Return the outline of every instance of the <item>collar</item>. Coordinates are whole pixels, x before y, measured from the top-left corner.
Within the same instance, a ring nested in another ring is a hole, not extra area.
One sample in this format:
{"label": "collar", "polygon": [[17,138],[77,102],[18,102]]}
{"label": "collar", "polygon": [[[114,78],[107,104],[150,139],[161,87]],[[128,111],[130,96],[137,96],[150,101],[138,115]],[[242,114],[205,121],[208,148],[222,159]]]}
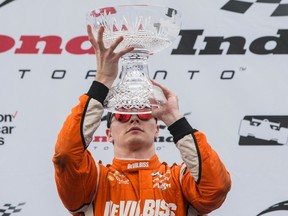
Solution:
{"label": "collar", "polygon": [[113,161],[113,166],[118,170],[124,172],[136,172],[140,170],[153,170],[159,167],[161,164],[159,160],[157,155],[155,154],[152,158],[148,159],[122,159],[114,158]]}

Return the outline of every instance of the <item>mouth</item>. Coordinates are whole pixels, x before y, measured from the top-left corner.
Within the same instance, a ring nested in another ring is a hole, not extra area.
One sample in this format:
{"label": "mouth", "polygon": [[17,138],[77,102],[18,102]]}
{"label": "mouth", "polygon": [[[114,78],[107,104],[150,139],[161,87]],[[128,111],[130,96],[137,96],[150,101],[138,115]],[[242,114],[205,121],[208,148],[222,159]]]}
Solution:
{"label": "mouth", "polygon": [[128,132],[132,132],[137,131],[143,132],[143,130],[141,128],[137,127],[133,127],[129,129]]}

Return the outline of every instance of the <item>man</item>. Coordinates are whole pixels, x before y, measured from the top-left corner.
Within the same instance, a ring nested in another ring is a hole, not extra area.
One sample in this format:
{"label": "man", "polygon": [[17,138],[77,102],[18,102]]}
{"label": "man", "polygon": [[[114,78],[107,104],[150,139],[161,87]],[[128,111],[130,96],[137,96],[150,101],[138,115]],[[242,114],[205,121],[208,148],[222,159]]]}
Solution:
{"label": "man", "polygon": [[[88,25],[89,39],[95,50],[97,62],[97,72],[95,80],[87,94],[80,96],[80,102],[72,111],[66,120],[59,134],[53,159],[55,170],[55,177],[59,195],[64,205],[73,215],[106,216],[134,216],[175,215],[179,216],[190,215],[204,215],[220,207],[231,187],[231,182],[229,174],[215,152],[207,142],[204,134],[192,128],[180,112],[178,106],[178,97],[160,84],[154,83],[162,89],[167,99],[167,103],[158,108],[153,108],[152,114],[133,115],[109,114],[106,131],[108,139],[114,146],[114,157],[112,165],[105,166],[100,162],[95,162],[87,148],[95,131],[99,127],[103,113],[103,102],[109,90],[117,76],[119,58],[134,49],[128,48],[116,53],[114,51],[124,38],[120,37],[107,49],[103,43],[103,28],[99,29],[96,39],[92,33],[91,29]],[[157,136],[159,131],[157,120],[161,120],[166,124],[183,159],[183,164],[169,166],[165,163],[161,163],[155,153],[154,140]]]}

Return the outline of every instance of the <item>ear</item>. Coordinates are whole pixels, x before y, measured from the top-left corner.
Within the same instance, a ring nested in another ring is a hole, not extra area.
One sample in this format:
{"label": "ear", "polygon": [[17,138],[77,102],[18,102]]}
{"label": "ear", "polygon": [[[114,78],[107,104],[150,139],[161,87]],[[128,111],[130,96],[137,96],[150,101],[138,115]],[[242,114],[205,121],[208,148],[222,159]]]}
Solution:
{"label": "ear", "polygon": [[109,142],[114,143],[114,140],[112,135],[111,128],[107,128],[106,131],[106,135],[108,139]]}
{"label": "ear", "polygon": [[156,131],[154,137],[155,138],[157,138],[159,136],[160,128],[160,127],[157,123],[156,127]]}

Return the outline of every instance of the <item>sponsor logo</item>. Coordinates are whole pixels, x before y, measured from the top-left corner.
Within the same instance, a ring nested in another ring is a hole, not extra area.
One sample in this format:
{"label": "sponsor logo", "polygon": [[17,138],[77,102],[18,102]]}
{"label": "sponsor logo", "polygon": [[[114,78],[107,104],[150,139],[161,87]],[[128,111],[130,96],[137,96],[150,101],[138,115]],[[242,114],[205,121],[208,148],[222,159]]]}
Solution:
{"label": "sponsor logo", "polygon": [[[40,44],[45,44],[42,53],[45,54],[53,54],[57,55],[62,54],[63,50],[61,47],[63,44],[63,40],[60,36],[52,35],[47,36],[31,35],[24,35],[20,37],[21,44],[20,47],[15,49],[14,52],[16,54],[36,54],[40,53],[38,46]],[[94,51],[88,39],[88,36],[77,36],[68,41],[65,45],[65,49],[67,53],[80,55],[83,54],[94,54]],[[0,53],[3,53],[13,49],[16,42],[12,37],[5,35],[0,35],[0,41],[2,41],[2,45],[0,48]],[[85,48],[85,44],[88,44],[88,47]]]}
{"label": "sponsor logo", "polygon": [[12,2],[13,1],[15,0],[6,0],[2,1],[4,0],[0,1],[0,8],[3,7],[8,4]]}
{"label": "sponsor logo", "polygon": [[258,0],[251,2],[252,1],[238,0],[229,0],[221,9],[229,11],[243,14],[247,12],[254,4],[256,8],[257,3],[258,4],[270,4],[273,11],[271,14],[271,16],[288,16],[288,4],[286,3],[282,3],[281,4],[282,0]]}
{"label": "sponsor logo", "polygon": [[239,145],[286,145],[288,141],[288,116],[245,116],[243,120],[241,121],[239,131],[240,138]]}
{"label": "sponsor logo", "polygon": [[[265,36],[257,38],[247,43],[247,39],[242,36],[231,36],[227,37],[221,36],[205,36],[204,41],[206,44],[203,49],[198,49],[194,46],[199,43],[198,37],[203,34],[204,30],[181,30],[180,33],[181,38],[177,49],[172,49],[172,55],[196,55],[194,54],[203,55],[221,55],[225,54],[230,55],[245,55],[247,51],[246,46],[250,52],[257,55],[280,54],[288,54],[288,46],[287,48],[288,40],[288,29],[279,29],[276,36]],[[229,46],[226,51],[226,52],[221,48],[223,44],[229,44]],[[275,47],[269,48],[268,43],[275,43]]]}
{"label": "sponsor logo", "polygon": [[127,169],[143,168],[145,168],[149,167],[149,162],[134,162],[136,163],[129,164],[127,165]]}
{"label": "sponsor logo", "polygon": [[110,182],[112,182],[116,180],[118,180],[116,181],[120,184],[129,184],[130,180],[129,182],[129,178],[128,180],[125,175],[120,173],[119,171],[115,171],[114,173],[110,172],[108,175],[108,177],[107,177]]}
{"label": "sponsor logo", "polygon": [[152,179],[153,183],[153,188],[159,188],[161,190],[166,190],[167,188],[171,188],[170,177],[171,179],[171,172],[170,170],[166,170],[168,171],[164,174],[163,175],[160,171],[152,173],[153,181]]}
{"label": "sponsor logo", "polygon": [[271,215],[269,213],[277,211],[288,211],[288,201],[283,201],[285,202],[281,202],[273,205],[268,208],[257,215],[258,216],[259,216],[267,214]]}
{"label": "sponsor logo", "polygon": [[129,200],[125,201],[121,201],[117,204],[110,201],[106,202],[104,216],[112,216],[119,215],[126,216],[130,215],[137,216],[143,215],[148,216],[153,216],[168,215],[175,216],[175,212],[177,208],[177,205],[173,203],[166,203],[165,200],[159,200],[161,199],[154,200],[150,199],[146,199],[144,202],[143,209],[142,213],[140,213],[140,201],[135,201]]}
{"label": "sponsor logo", "polygon": [[1,207],[0,208],[0,215],[3,216],[13,216],[15,214],[20,212],[25,204],[25,202],[21,203],[20,203],[16,205],[14,205],[10,203],[5,204]]}
{"label": "sponsor logo", "polygon": [[[181,37],[177,48],[172,50],[171,54],[176,55],[246,55],[247,50],[256,55],[277,55],[288,54],[288,29],[279,29],[275,35],[267,35],[253,39],[255,40],[250,41],[243,36],[236,35],[232,36],[201,36],[205,33],[203,29],[195,30],[189,29],[187,30],[181,30],[179,36]],[[94,50],[89,41],[87,36],[77,36],[67,41],[68,42],[63,41],[62,37],[57,35],[42,36],[36,35],[21,35],[19,41],[7,35],[0,35],[0,40],[2,44],[0,47],[0,54],[10,51],[14,52],[14,54],[46,54],[61,55],[65,51],[71,54],[77,55],[94,54]],[[224,43],[229,45],[225,52],[222,48]],[[19,44],[19,47],[15,48],[15,44]],[[276,44],[272,47],[267,44]],[[42,51],[37,47],[43,47]],[[203,48],[197,48],[197,46],[205,47]],[[203,38],[201,42],[199,38]]]}
{"label": "sponsor logo", "polygon": [[10,114],[1,114],[0,112],[0,146],[5,144],[5,137],[12,134],[13,133],[16,126],[13,125],[14,120],[15,120],[18,113],[18,111],[14,112],[16,113]]}

